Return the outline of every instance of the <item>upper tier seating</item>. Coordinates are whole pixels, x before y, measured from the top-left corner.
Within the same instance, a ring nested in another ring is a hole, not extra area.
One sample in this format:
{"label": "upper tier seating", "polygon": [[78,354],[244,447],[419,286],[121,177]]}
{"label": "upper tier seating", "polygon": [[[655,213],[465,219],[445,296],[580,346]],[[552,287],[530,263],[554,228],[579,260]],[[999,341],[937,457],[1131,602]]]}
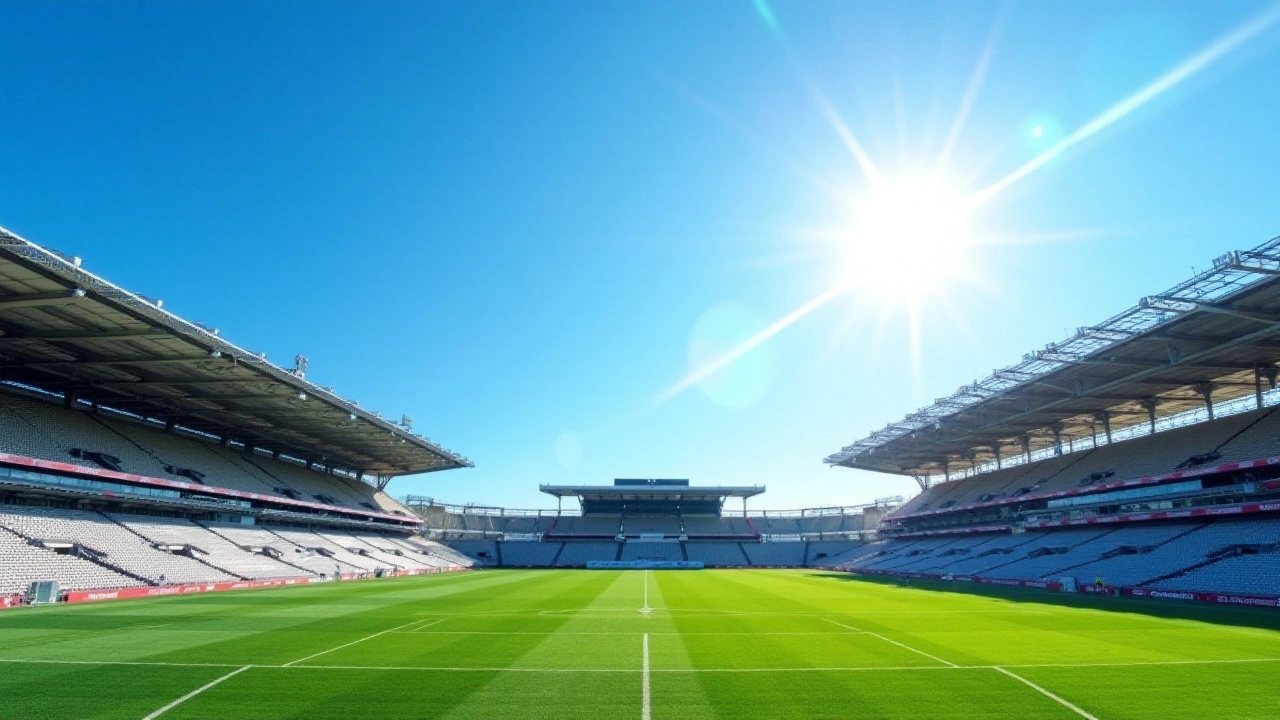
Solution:
{"label": "upper tier seating", "polygon": [[1077,452],[933,486],[908,502],[897,514],[905,515],[921,511],[963,506],[983,502],[982,498],[995,499],[1015,496],[1019,491],[1050,492],[1086,487],[1091,480],[1105,482],[1172,473],[1193,456],[1213,457],[1204,464],[1212,465],[1280,455],[1280,412],[1275,407],[1220,418],[1212,423],[1201,423],[1094,448],[1090,438],[1076,442]]}
{"label": "upper tier seating", "polygon": [[561,517],[554,527],[554,535],[573,535],[616,536],[621,530],[621,517]]}
{"label": "upper tier seating", "polygon": [[309,470],[298,465],[259,454],[250,455],[190,436],[164,433],[158,429],[104,412],[95,415],[81,410],[70,410],[39,400],[0,393],[0,436],[5,438],[1,451],[95,468],[102,466],[78,450],[108,455],[118,460],[119,471],[158,478],[201,483],[211,486],[376,512],[411,515],[409,510],[375,488],[353,480]]}
{"label": "upper tier seating", "polygon": [[704,536],[749,536],[754,535],[744,518],[733,518],[694,516],[682,518],[685,532],[689,537]]}
{"label": "upper tier seating", "polygon": [[660,533],[671,536],[677,536],[683,532],[681,518],[669,517],[628,516],[622,519],[622,529],[625,534],[632,535],[647,533],[655,534]]}

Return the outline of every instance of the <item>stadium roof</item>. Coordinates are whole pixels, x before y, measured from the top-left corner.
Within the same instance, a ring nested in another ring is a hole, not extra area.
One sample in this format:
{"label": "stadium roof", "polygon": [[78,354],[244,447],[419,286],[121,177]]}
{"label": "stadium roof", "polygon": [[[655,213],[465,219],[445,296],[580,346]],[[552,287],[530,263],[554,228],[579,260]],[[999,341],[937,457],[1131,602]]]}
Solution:
{"label": "stadium roof", "polygon": [[558,497],[576,497],[588,501],[596,500],[631,501],[647,500],[652,501],[678,501],[682,502],[717,501],[727,497],[747,498],[764,493],[766,488],[762,486],[709,486],[703,487],[668,485],[588,486],[572,486],[540,485],[541,492]]}
{"label": "stadium roof", "polygon": [[1214,404],[1256,393],[1274,388],[1280,353],[1280,241],[1280,237],[1249,251],[1228,253],[1214,260],[1213,268],[1160,294],[1142,298],[1137,305],[1097,325],[1080,328],[1072,337],[1028,354],[1016,365],[1001,369],[827,457],[831,465],[924,477],[991,462],[1003,457],[1053,447],[1060,439],[1092,437],[1147,423],[1154,427],[1157,419],[1207,407],[1206,397]]}
{"label": "stadium roof", "polygon": [[162,309],[161,303],[130,293],[80,268],[80,261],[40,247],[0,227],[0,381],[63,395],[67,405],[89,402],[219,438],[231,440],[334,469],[388,476],[470,467],[470,461],[305,379],[305,368],[284,369],[219,337],[218,331],[184,320]]}

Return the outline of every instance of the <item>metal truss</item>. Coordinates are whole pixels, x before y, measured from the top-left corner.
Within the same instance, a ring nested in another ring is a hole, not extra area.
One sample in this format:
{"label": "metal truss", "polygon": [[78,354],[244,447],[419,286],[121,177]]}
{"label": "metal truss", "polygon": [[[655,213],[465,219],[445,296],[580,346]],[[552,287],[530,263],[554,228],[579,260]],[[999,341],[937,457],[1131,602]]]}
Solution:
{"label": "metal truss", "polygon": [[1020,363],[994,371],[991,375],[960,388],[954,393],[881,429],[825,458],[826,464],[850,467],[868,467],[861,461],[885,446],[901,439],[939,430],[944,420],[951,420],[980,404],[1016,389],[1039,382],[1042,378],[1069,365],[1082,363],[1136,337],[1151,333],[1189,313],[1206,312],[1222,313],[1270,324],[1280,323],[1280,315],[1236,309],[1227,301],[1242,292],[1280,275],[1280,238],[1275,238],[1250,251],[1236,251],[1225,254],[1214,260],[1214,267],[1158,295],[1142,298],[1138,304],[1095,326],[1079,328],[1071,337],[1024,355]]}

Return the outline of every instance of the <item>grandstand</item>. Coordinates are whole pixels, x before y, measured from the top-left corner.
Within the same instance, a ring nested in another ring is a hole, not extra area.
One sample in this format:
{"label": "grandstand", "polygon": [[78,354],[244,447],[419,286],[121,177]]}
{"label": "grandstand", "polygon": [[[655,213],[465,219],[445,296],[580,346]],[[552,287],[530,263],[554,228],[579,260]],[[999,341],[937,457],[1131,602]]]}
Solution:
{"label": "grandstand", "polygon": [[[423,532],[464,554],[483,567],[583,567],[592,562],[632,561],[701,563],[705,567],[798,567],[831,565],[833,558],[851,551],[872,537],[881,517],[902,499],[891,497],[867,506],[820,508],[789,511],[747,510],[746,500],[765,493],[765,487],[698,487],[685,480],[650,479],[620,479],[607,486],[541,486],[541,491],[558,499],[555,510],[524,510],[440,504],[429,498],[409,496],[404,501],[424,519]],[[564,498],[576,499],[579,510],[567,510],[562,506]],[[729,498],[743,501],[740,510],[725,507]]]}
{"label": "grandstand", "polygon": [[838,561],[840,567],[859,572],[1096,590],[1140,596],[1165,595],[1254,604],[1280,602],[1280,389],[1280,242],[1278,238],[1250,251],[1228,253],[1215,260],[1212,269],[1060,342],[1026,355],[1021,363],[992,374],[826,458],[830,465],[912,476],[922,492],[884,519],[877,540]]}
{"label": "grandstand", "polygon": [[472,562],[441,544],[415,536],[422,520],[385,492],[389,480],[401,475],[469,467],[470,462],[412,431],[407,422],[393,423],[307,380],[305,357],[288,370],[223,339],[218,331],[183,320],[153,301],[122,289],[82,269],[82,263],[0,230],[0,597],[25,593],[33,581],[56,581],[68,597],[103,591],[262,581],[307,581],[378,574],[415,574],[469,566]]}

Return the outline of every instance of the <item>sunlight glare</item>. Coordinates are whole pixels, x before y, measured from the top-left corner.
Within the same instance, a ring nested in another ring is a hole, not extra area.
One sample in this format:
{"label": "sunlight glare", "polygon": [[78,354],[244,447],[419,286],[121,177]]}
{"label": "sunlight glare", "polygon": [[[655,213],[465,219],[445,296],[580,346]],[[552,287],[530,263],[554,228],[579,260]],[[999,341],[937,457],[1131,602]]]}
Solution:
{"label": "sunlight glare", "polygon": [[856,220],[846,245],[846,270],[853,289],[880,299],[920,298],[943,290],[948,280],[965,274],[968,266],[968,254],[972,241],[969,230],[969,216],[972,204],[967,197],[935,183],[898,183],[875,188],[856,208]]}

